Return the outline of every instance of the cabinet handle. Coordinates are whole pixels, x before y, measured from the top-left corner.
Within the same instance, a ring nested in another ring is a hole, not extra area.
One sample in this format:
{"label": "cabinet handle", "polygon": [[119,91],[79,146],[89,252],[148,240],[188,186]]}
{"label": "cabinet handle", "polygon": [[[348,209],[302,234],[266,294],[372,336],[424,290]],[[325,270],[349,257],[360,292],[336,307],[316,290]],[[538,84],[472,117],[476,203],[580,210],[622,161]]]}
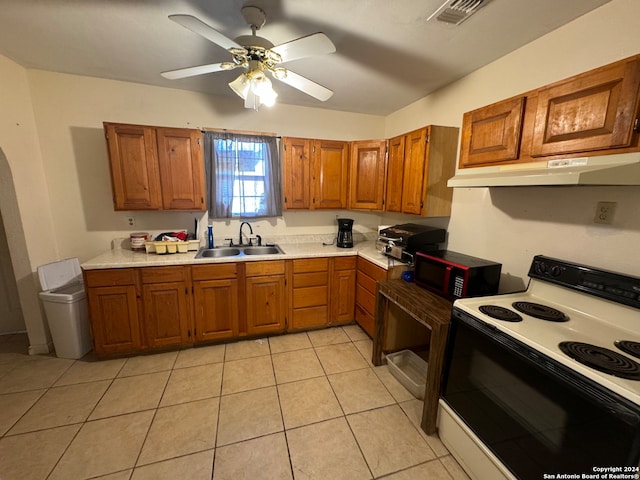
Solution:
{"label": "cabinet handle", "polygon": [[640,133],[640,117],[636,117],[634,124],[633,131],[636,133]]}

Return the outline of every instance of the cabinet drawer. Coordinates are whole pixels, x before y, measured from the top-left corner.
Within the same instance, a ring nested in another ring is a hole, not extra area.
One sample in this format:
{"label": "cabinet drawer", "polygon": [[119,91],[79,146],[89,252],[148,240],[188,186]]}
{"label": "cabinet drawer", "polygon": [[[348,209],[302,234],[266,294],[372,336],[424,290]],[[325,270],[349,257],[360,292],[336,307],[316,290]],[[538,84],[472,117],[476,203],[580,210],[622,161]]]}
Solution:
{"label": "cabinet drawer", "polygon": [[309,273],[295,274],[293,278],[293,288],[299,288],[321,286],[326,286],[328,283],[328,272],[318,272],[316,273]]}
{"label": "cabinet drawer", "polygon": [[284,274],[285,270],[285,262],[283,259],[278,261],[269,261],[247,262],[246,265],[246,276],[249,277],[253,276],[274,275]]}
{"label": "cabinet drawer", "polygon": [[142,283],[145,284],[163,283],[172,282],[180,282],[184,281],[185,277],[184,267],[180,266],[168,266],[164,267],[146,267],[141,269]]}
{"label": "cabinet drawer", "polygon": [[321,286],[319,287],[311,287],[298,289],[294,289],[293,294],[293,309],[313,306],[328,305],[328,290],[327,286]]}
{"label": "cabinet drawer", "polygon": [[107,270],[88,270],[84,272],[86,281],[87,287],[99,287],[112,286],[135,285],[135,269],[109,269]]}
{"label": "cabinet drawer", "polygon": [[375,321],[374,316],[368,313],[358,306],[356,306],[355,313],[355,319],[358,324],[362,327],[369,336],[374,337],[374,331]]}
{"label": "cabinet drawer", "polygon": [[293,311],[292,320],[292,324],[291,326],[293,329],[323,326],[327,324],[328,314],[328,310],[326,306],[321,306],[317,307],[305,308]]}
{"label": "cabinet drawer", "polygon": [[358,272],[357,277],[357,282],[358,288],[362,288],[372,294],[376,294],[376,280],[371,277],[360,272]]}
{"label": "cabinet drawer", "polygon": [[223,264],[216,264],[192,266],[192,280],[208,280],[236,278],[237,274],[237,263],[225,263]]}
{"label": "cabinet drawer", "polygon": [[382,280],[387,278],[387,270],[384,269],[358,256],[357,262],[358,270],[370,276],[375,280]]}
{"label": "cabinet drawer", "polygon": [[358,285],[356,291],[356,305],[361,307],[370,314],[375,315],[376,298],[375,294],[371,293]]}
{"label": "cabinet drawer", "polygon": [[338,257],[334,258],[334,270],[347,270],[356,268],[356,264],[357,256],[350,256],[348,257]]}
{"label": "cabinet drawer", "polygon": [[314,258],[312,259],[299,259],[293,260],[293,273],[316,272],[323,272],[328,271],[329,263],[329,258]]}

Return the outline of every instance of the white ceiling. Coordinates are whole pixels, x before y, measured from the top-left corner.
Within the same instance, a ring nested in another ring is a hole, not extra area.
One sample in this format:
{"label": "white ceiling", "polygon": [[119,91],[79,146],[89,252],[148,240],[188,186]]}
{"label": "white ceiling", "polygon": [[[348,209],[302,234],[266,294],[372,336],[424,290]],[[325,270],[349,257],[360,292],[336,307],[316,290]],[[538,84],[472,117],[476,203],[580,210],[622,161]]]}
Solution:
{"label": "white ceiling", "polygon": [[[141,83],[222,95],[236,96],[226,84],[238,76],[238,71],[221,72],[180,80],[167,80],[159,75],[163,71],[230,60],[229,53],[168,19],[169,14],[192,14],[230,38],[252,33],[239,12],[243,5],[257,5],[267,13],[267,23],[258,33],[277,45],[319,31],[329,35],[338,50],[333,54],[288,62],[286,67],[333,90],[335,94],[326,102],[320,102],[280,82],[273,82],[281,103],[379,115],[386,115],[404,106],[588,12],[611,0],[491,0],[460,27],[426,20],[445,0],[0,0],[0,53],[25,67]],[[242,100],[237,97],[239,109],[244,107]]]}

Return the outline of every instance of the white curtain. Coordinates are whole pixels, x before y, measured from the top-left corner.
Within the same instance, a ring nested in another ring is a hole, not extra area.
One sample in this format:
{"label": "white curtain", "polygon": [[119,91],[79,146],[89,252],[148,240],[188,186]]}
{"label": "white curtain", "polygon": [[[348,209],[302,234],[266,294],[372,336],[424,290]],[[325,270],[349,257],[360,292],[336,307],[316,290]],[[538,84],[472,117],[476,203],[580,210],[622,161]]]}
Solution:
{"label": "white curtain", "polygon": [[207,198],[210,218],[246,217],[250,218],[282,216],[282,197],[280,157],[277,137],[218,132],[204,132],[204,152],[207,183]]}

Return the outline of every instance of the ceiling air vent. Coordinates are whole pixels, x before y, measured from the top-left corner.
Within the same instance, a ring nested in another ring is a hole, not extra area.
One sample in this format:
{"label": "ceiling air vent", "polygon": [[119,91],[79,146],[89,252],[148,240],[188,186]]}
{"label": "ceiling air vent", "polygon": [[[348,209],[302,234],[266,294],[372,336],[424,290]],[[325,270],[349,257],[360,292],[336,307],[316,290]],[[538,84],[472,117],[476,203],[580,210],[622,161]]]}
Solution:
{"label": "ceiling air vent", "polygon": [[443,4],[426,20],[429,21],[434,18],[439,21],[451,24],[460,25],[490,0],[448,0]]}

